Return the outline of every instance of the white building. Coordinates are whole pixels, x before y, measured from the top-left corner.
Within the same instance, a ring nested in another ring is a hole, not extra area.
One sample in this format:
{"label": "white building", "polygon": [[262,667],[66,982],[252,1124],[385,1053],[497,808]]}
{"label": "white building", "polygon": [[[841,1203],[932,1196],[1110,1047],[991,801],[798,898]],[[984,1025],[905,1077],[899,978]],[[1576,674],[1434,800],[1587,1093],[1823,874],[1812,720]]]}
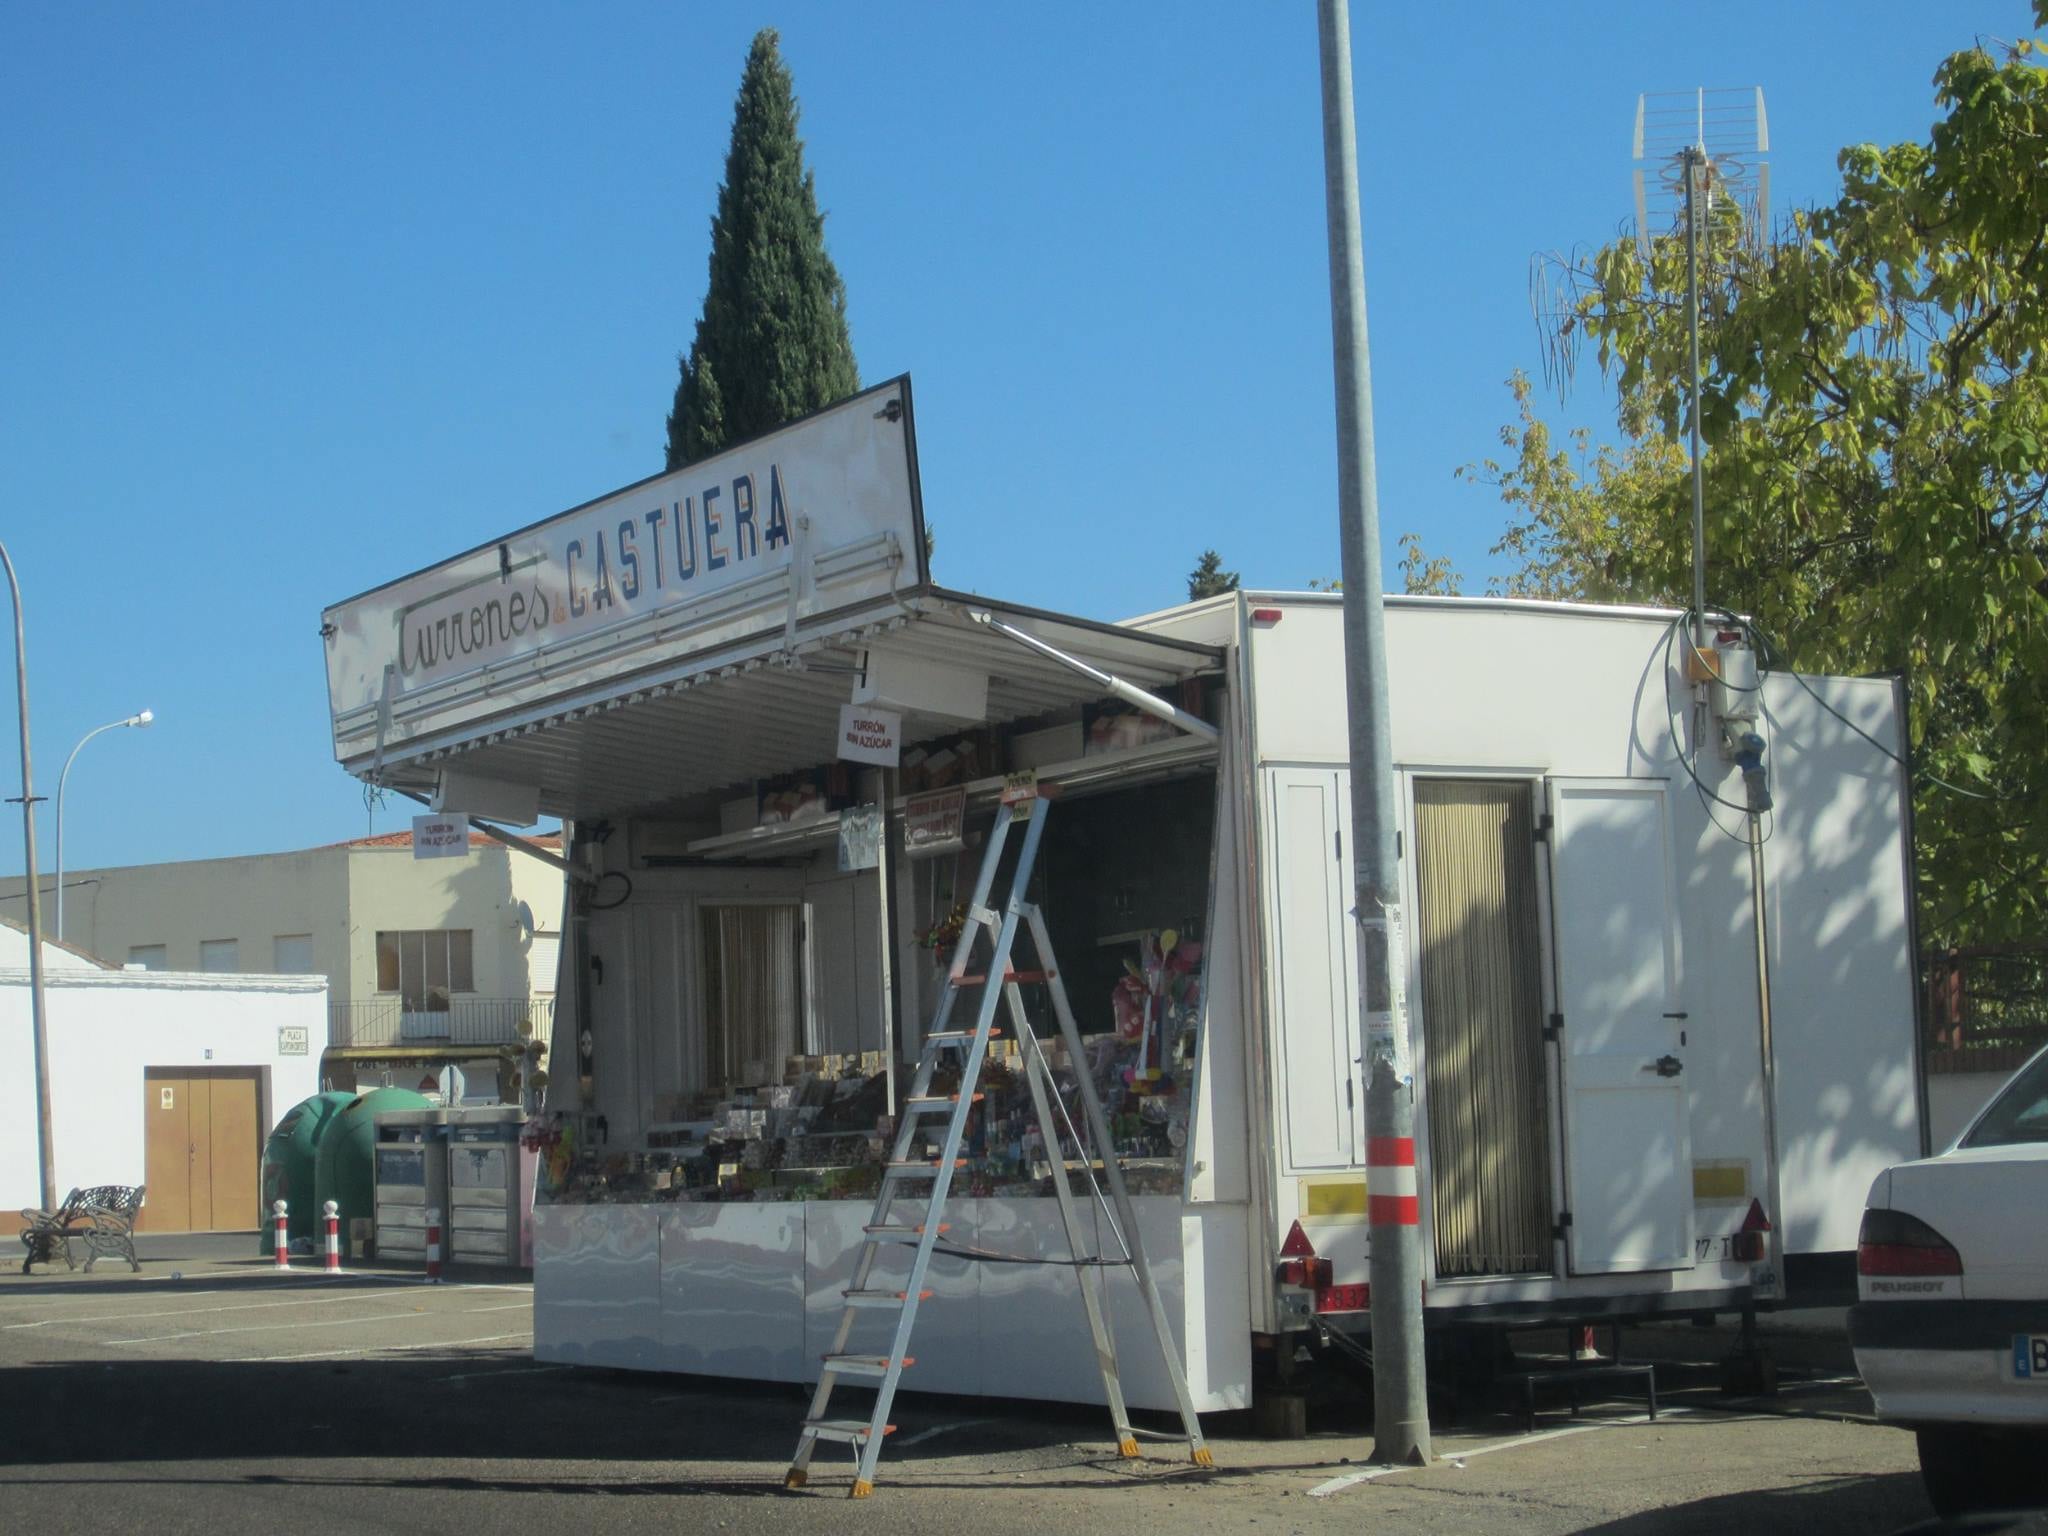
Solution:
{"label": "white building", "polygon": [[[544,1039],[555,984],[561,895],[559,871],[475,834],[467,858],[415,860],[409,830],[293,852],[65,872],[64,937],[74,949],[116,967],[244,975],[320,975],[329,982],[330,1016],[316,1038],[326,1087],[420,1086],[473,1101],[493,1102],[510,1089],[523,1041],[531,1034]],[[24,881],[0,879],[0,917],[22,917]],[[54,906],[46,886],[43,920],[52,925]]]}
{"label": "white building", "polygon": [[[148,1185],[141,1230],[249,1230],[259,1225],[259,1156],[264,1135],[281,1111],[317,1090],[320,1036],[326,1017],[326,981],[312,975],[237,976],[169,970],[141,973],[107,967],[47,940],[43,957],[56,1195],[99,1184]],[[16,1231],[19,1208],[40,1206],[36,1080],[27,935],[18,926],[0,919],[0,1223]]]}

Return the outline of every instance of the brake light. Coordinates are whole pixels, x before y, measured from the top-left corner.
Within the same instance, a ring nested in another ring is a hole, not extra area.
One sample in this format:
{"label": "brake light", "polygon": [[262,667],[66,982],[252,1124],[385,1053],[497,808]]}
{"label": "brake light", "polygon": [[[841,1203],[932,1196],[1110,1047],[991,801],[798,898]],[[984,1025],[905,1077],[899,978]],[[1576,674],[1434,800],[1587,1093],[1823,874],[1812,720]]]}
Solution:
{"label": "brake light", "polygon": [[1730,1257],[1737,1262],[1752,1263],[1762,1262],[1767,1256],[1766,1235],[1773,1229],[1758,1199],[1753,1199],[1741,1225],[1730,1241]]}
{"label": "brake light", "polygon": [[1960,1276],[1964,1272],[1960,1256],[1952,1244],[1926,1222],[1907,1213],[1885,1209],[1869,1209],[1864,1214],[1859,1235],[1857,1265],[1860,1276],[1897,1277]]}

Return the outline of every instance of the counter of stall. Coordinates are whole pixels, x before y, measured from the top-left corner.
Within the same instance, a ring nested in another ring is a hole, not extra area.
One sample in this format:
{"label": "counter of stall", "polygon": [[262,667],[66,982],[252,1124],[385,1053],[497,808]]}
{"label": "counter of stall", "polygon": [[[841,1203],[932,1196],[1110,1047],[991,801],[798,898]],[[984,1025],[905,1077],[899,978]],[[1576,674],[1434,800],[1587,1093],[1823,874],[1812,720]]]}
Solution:
{"label": "counter of stall", "polygon": [[[607,872],[582,959],[590,974],[578,1106],[536,1118],[536,1353],[541,1360],[797,1382],[813,1380],[837,1330],[927,1021],[947,977],[994,811],[961,795],[956,821],[919,845],[916,796],[893,801],[891,857],[849,871],[841,837],[736,839],[755,859],[743,873],[730,868],[731,831],[688,840],[631,827],[600,850]],[[1243,1407],[1250,1379],[1243,1326],[1245,1207],[1189,1197],[1201,1172],[1192,1133],[1200,1114],[1216,779],[1213,757],[1128,786],[1108,781],[1043,803],[1048,820],[1028,895],[1044,914],[1057,955],[1013,962],[1026,978],[1058,969],[1080,1030],[1078,1053],[1058,1031],[1048,980],[1017,983],[1032,1041],[999,1013],[928,1278],[908,1384],[917,1389],[1091,1402],[1103,1396],[1078,1285],[1102,1286],[1119,1342],[1125,1391],[1136,1406],[1171,1408],[1172,1393],[1129,1269],[1099,1162],[1083,1155],[1081,1079],[1096,1089],[1198,1408]],[[1049,1066],[1057,1144],[1042,1131],[1022,1064],[1036,1048]],[[1070,1247],[1054,1196],[1054,1158],[1079,1198],[1080,1253]],[[908,1271],[908,1245],[884,1251],[872,1287]],[[930,1091],[953,1091],[958,1071],[943,1057]],[[961,990],[953,1024],[969,1022],[981,993]],[[936,1154],[946,1126],[934,1117],[926,1155]]]}

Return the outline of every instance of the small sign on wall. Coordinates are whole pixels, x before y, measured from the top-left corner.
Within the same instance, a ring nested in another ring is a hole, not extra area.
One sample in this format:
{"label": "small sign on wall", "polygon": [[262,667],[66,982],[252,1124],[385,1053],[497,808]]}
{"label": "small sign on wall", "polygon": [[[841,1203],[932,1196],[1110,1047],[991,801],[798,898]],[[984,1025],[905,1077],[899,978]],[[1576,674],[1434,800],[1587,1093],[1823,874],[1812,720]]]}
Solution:
{"label": "small sign on wall", "polygon": [[162,1086],[160,1090],[160,1108],[168,1110],[174,1108],[174,1089],[169,1086]]}
{"label": "small sign on wall", "polygon": [[901,716],[897,713],[864,705],[841,705],[837,756],[843,760],[893,767],[899,764],[901,750]]}
{"label": "small sign on wall", "polygon": [[840,816],[838,842],[838,870],[843,873],[872,869],[879,865],[884,827],[882,812],[880,806],[863,806],[845,809]]}
{"label": "small sign on wall", "polygon": [[309,1054],[309,1029],[304,1026],[279,1026],[278,1031],[278,1055],[283,1056],[305,1056]]}
{"label": "small sign on wall", "polygon": [[911,857],[923,857],[957,850],[963,846],[965,789],[957,787],[908,796],[903,821],[904,851]]}
{"label": "small sign on wall", "polygon": [[415,860],[456,857],[467,857],[469,850],[469,818],[463,812],[417,816],[413,818],[412,852]]}

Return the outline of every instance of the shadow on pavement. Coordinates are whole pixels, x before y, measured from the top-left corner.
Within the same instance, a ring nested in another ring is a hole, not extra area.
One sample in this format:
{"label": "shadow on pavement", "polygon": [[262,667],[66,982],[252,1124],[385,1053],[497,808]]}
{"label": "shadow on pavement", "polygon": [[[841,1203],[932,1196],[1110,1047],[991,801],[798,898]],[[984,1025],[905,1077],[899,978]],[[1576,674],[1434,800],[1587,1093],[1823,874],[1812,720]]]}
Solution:
{"label": "shadow on pavement", "polygon": [[1842,1477],[1822,1474],[1788,1487],[1711,1496],[1689,1503],[1672,1504],[1585,1528],[1581,1536],[1721,1536],[1748,1531],[1798,1531],[1804,1536],[1870,1536],[1928,1518],[1931,1514],[1918,1474],[1902,1472],[1872,1476]]}

